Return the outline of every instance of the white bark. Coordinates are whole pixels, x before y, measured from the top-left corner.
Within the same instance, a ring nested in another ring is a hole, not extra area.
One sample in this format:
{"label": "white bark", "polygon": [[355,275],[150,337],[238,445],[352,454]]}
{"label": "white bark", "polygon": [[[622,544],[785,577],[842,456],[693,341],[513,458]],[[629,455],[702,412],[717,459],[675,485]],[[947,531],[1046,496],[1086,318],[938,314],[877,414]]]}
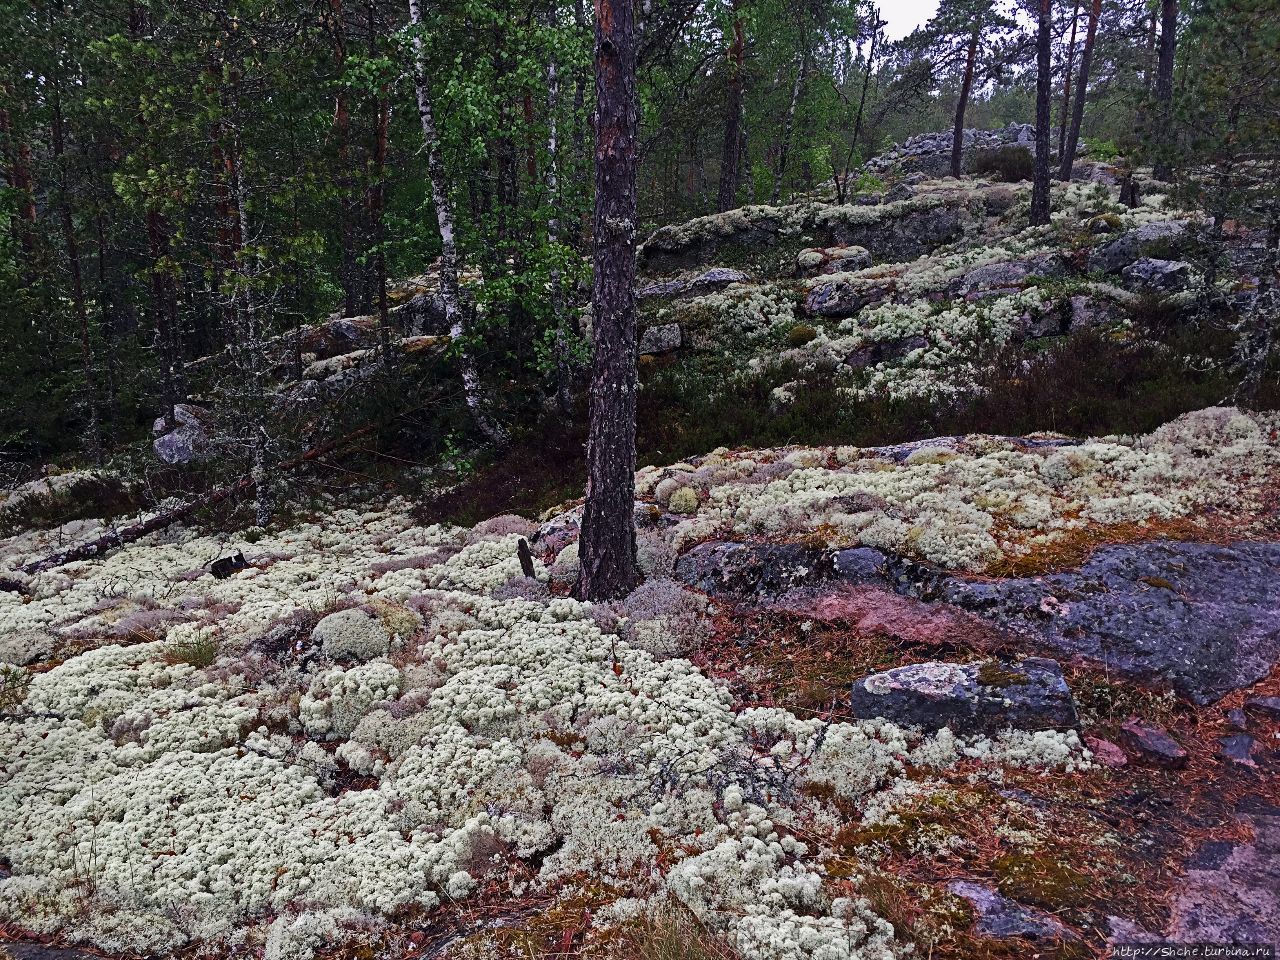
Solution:
{"label": "white bark", "polygon": [[459,296],[455,220],[442,158],[440,154],[427,74],[425,50],[421,35],[422,21],[420,0],[409,0],[410,23],[414,30],[412,41],[414,56],[414,84],[423,137],[433,201],[436,211],[441,244],[439,279],[440,296],[451,338],[458,344],[457,352],[467,406],[478,426],[492,444],[501,445],[507,441],[506,432],[486,413],[479,376],[472,354],[461,344],[466,334],[466,323]]}
{"label": "white bark", "polygon": [[[548,241],[553,250],[559,239],[559,221],[557,115],[559,96],[559,80],[556,60],[553,54],[547,63],[547,106],[548,116],[547,161],[545,167],[545,184],[551,212],[548,222]],[[564,309],[561,270],[554,266],[550,272],[550,296],[555,332],[557,402],[562,415],[569,415],[572,405],[571,365],[569,355],[569,342]],[[556,27],[556,9],[553,0],[548,9],[548,26],[553,32]]]}

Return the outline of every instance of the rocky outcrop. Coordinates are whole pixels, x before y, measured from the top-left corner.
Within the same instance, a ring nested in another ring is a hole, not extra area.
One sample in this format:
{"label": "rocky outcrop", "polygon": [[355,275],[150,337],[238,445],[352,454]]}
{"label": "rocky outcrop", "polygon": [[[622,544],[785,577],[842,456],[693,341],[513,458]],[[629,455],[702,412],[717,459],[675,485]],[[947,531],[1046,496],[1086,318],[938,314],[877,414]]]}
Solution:
{"label": "rocky outcrop", "polygon": [[667,353],[679,349],[683,341],[681,327],[675,323],[652,326],[644,330],[639,340],[638,351],[640,355],[647,355]]}
{"label": "rocky outcrop", "polygon": [[[900,145],[868,161],[865,168],[873,173],[884,174],[896,169],[906,172],[919,172],[934,177],[947,175],[950,169],[950,161],[954,140],[953,130],[920,134],[912,137]],[[1030,153],[1034,151],[1035,129],[1031,124],[1010,123],[1007,127],[992,130],[964,129],[962,147],[962,171],[971,172],[977,151],[1013,147],[1023,149]]]}
{"label": "rocky outcrop", "polygon": [[157,456],[166,464],[175,465],[187,464],[204,459],[212,452],[209,428],[212,422],[212,415],[205,408],[185,403],[174,405],[174,429],[168,430],[165,416],[156,418],[153,424],[153,433],[157,435],[153,442],[153,448]]}
{"label": "rocky outcrop", "polygon": [[1089,259],[1089,271],[1097,273],[1114,273],[1133,263],[1153,249],[1162,246],[1167,246],[1185,236],[1187,232],[1187,221],[1170,220],[1147,223],[1129,230],[1113,240],[1095,249]]}
{"label": "rocky outcrop", "polygon": [[1268,675],[1280,659],[1280,543],[1244,543],[1233,546],[1163,541],[1140,544],[1100,548],[1078,571],[984,583],[954,579],[941,586],[941,598],[1028,635],[1063,655],[1094,661],[1123,676],[1165,683],[1197,704],[1211,703]]}
{"label": "rocky outcrop", "polygon": [[1274,944],[1280,941],[1280,807],[1255,799],[1247,799],[1237,808],[1236,815],[1252,832],[1252,839],[1246,842],[1209,841],[1188,863],[1183,887],[1174,900],[1168,938],[1180,943],[1237,943]]}
{"label": "rocky outcrop", "polygon": [[972,881],[959,880],[948,883],[948,891],[968,901],[977,916],[974,931],[980,935],[998,939],[1017,938],[1036,941],[1076,939],[1076,935],[1052,916],[1018,903],[1006,897],[993,887]]}
{"label": "rocky outcrop", "polygon": [[673,273],[710,262],[767,262],[778,276],[792,271],[800,237],[807,238],[806,247],[860,246],[868,250],[875,260],[888,262],[910,260],[960,237],[966,230],[975,227],[985,212],[980,191],[939,189],[897,202],[876,206],[805,203],[786,206],[749,206],[658,229],[642,244],[638,252],[641,269],[651,274]]}
{"label": "rocky outcrop", "polygon": [[934,661],[903,666],[867,677],[854,685],[849,706],[855,716],[866,719],[881,717],[896,723],[935,730],[947,727],[957,734],[992,733],[1009,728],[1031,730],[1072,728],[1078,724],[1075,705],[1060,668],[1055,661],[1042,658],[1029,658],[1013,663],[991,659],[967,664]]}
{"label": "rocky outcrop", "polygon": [[729,593],[746,596],[777,596],[804,585],[814,583],[829,575],[830,560],[823,551],[799,545],[750,544],[711,541],[696,546],[677,560],[675,572],[678,579],[691,586],[709,593]]}

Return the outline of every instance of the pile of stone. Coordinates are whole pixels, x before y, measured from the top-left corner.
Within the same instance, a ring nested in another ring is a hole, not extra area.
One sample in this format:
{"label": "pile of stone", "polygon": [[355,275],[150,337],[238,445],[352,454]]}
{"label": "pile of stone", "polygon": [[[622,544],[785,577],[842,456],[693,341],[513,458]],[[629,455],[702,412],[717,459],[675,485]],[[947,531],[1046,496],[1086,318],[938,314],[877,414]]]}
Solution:
{"label": "pile of stone", "polygon": [[[864,168],[878,176],[895,168],[905,173],[922,172],[933,177],[946,175],[949,171],[954,137],[951,130],[917,135],[869,161]],[[1010,123],[1007,127],[993,130],[963,129],[962,172],[971,172],[972,159],[978,151],[1017,146],[1030,152],[1034,150],[1035,130],[1031,124]]]}

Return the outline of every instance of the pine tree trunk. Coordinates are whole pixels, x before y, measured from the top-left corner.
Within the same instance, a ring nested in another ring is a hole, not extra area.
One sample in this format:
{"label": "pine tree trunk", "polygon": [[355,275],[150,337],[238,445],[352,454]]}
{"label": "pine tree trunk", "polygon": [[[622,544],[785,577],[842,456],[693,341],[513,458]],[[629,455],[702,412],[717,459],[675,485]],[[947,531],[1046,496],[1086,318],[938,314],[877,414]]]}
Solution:
{"label": "pine tree trunk", "polygon": [[81,364],[88,418],[87,448],[95,463],[101,465],[103,461],[98,394],[99,387],[95,370],[88,312],[85,297],[82,267],[69,194],[68,176],[65,167],[65,127],[60,90],[55,82],[53,94],[52,133],[53,158],[59,169],[59,209],[72,287],[72,301],[78,323]]}
{"label": "pine tree trunk", "polygon": [[1060,158],[1065,154],[1063,153],[1071,105],[1072,73],[1074,62],[1077,30],[1079,14],[1079,0],[1075,0],[1072,13],[1070,37],[1067,49],[1067,56],[1064,73],[1062,105],[1060,111],[1058,138],[1058,149]]}
{"label": "pine tree trunk", "polygon": [[587,450],[588,481],[579,542],[580,572],[575,592],[580,599],[601,600],[624,596],[637,581],[634,511],[636,376],[635,237],[638,130],[633,9],[632,0],[597,0],[595,59],[597,107],[596,116],[593,312],[594,350],[590,392],[591,411]]}
{"label": "pine tree trunk", "polygon": [[[350,160],[350,116],[345,87],[339,86],[335,94],[333,120],[333,135],[336,141],[336,161],[335,182],[339,195],[340,237],[341,248],[338,279],[344,294],[342,316],[354,316],[361,312],[361,298],[358,291],[356,237],[354,220],[356,209],[352,199]],[[341,75],[345,68],[347,57],[344,16],[342,0],[328,0],[329,12],[329,26],[332,37],[335,73]]]}
{"label": "pine tree trunk", "polygon": [[1036,133],[1033,178],[1033,187],[1029,221],[1032,226],[1050,223],[1050,140],[1052,81],[1051,74],[1052,0],[1040,0],[1037,36],[1037,68]]}
{"label": "pine tree trunk", "polygon": [[962,163],[964,120],[968,101],[972,87],[976,62],[977,50],[981,32],[981,22],[976,22],[968,45],[965,66],[955,114],[952,150],[950,164],[950,176],[960,178],[962,171]]}
{"label": "pine tree trunk", "polygon": [[31,156],[29,146],[18,138],[13,128],[9,111],[0,107],[0,141],[3,141],[7,166],[6,177],[9,186],[16,195],[17,216],[13,225],[19,247],[24,255],[24,275],[34,269],[36,211],[31,173]]}
{"label": "pine tree trunk", "polygon": [[443,159],[440,153],[428,82],[424,44],[421,35],[422,24],[420,0],[409,0],[410,23],[415,30],[413,37],[415,90],[428,166],[428,172],[441,242],[439,278],[439,292],[451,338],[457,345],[457,354],[462,377],[466,404],[478,427],[490,442],[499,446],[506,443],[506,434],[485,410],[478,371],[470,351],[465,345],[466,323],[460,301],[453,206],[445,176]]}
{"label": "pine tree trunk", "polygon": [[1081,130],[1084,108],[1101,9],[1101,0],[1092,0],[1084,48],[1082,53],[1076,97],[1073,107],[1069,133],[1061,149],[1059,178],[1064,181],[1070,181],[1072,176],[1072,168]]}
{"label": "pine tree trunk", "polygon": [[736,6],[733,28],[733,39],[727,51],[728,75],[724,139],[717,206],[719,213],[734,207],[740,178],[740,163],[741,129],[743,113],[743,63],[745,43],[741,18],[736,16]]}
{"label": "pine tree trunk", "polygon": [[1172,179],[1172,163],[1169,153],[1172,148],[1171,123],[1174,65],[1176,50],[1176,36],[1178,13],[1178,0],[1162,0],[1161,13],[1161,28],[1155,93],[1157,130],[1156,135],[1157,154],[1153,172],[1155,179],[1166,181]]}

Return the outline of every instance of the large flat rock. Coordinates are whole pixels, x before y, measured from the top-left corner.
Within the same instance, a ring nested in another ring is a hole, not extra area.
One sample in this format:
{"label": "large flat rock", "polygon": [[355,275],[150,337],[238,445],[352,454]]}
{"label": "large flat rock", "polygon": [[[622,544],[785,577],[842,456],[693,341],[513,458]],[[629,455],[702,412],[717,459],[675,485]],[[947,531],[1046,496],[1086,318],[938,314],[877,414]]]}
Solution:
{"label": "large flat rock", "polygon": [[987,582],[948,579],[938,588],[942,599],[1032,637],[1064,656],[1099,662],[1124,677],[1165,683],[1196,704],[1208,704],[1266,677],[1280,660],[1280,543],[1223,545],[1156,541],[1100,548],[1079,570],[1036,577]]}

